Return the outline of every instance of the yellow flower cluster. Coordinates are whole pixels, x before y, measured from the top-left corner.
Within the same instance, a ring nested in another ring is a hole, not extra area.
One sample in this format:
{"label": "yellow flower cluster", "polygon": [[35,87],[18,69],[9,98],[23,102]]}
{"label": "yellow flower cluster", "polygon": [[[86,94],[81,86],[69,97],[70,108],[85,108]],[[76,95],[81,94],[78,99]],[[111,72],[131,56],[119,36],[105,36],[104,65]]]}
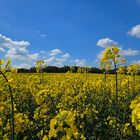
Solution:
{"label": "yellow flower cluster", "polygon": [[127,68],[128,72],[126,73],[133,75],[137,75],[137,74],[140,70],[140,64],[132,64]]}
{"label": "yellow flower cluster", "polygon": [[112,47],[107,47],[104,51],[101,57],[100,64],[100,66],[102,69],[109,70],[112,68],[112,64],[113,66],[121,63],[121,64],[126,62],[126,60],[125,59],[121,57],[120,53],[120,49],[116,46],[110,46]]}
{"label": "yellow flower cluster", "polygon": [[[140,115],[139,117],[140,111],[139,107],[140,97],[137,98],[131,102],[131,100],[137,95],[139,95],[140,87],[140,77],[135,75],[122,75],[118,75],[118,106],[115,105],[116,99],[115,76],[107,73],[106,80],[106,84],[104,81],[104,74],[90,74],[80,69],[78,73],[73,73],[69,72],[64,74],[49,74],[45,73],[25,74],[19,74],[15,69],[11,69],[8,72],[4,71],[12,90],[14,101],[14,121],[15,131],[14,135],[16,139],[31,140],[37,139],[38,140],[51,140],[55,139],[66,140],[77,139],[81,140],[90,139],[120,139],[121,136],[123,140],[124,139],[131,139],[133,135],[133,137],[139,137],[136,133],[134,128],[131,124],[131,119],[132,117],[132,122],[138,131],[140,131],[140,127],[139,123]],[[4,80],[2,76],[0,76],[0,139],[7,139],[7,140],[11,138],[11,100],[7,84]],[[107,59],[113,58],[117,56],[119,49],[114,47],[110,51],[109,48],[105,54]],[[116,118],[115,109],[118,108],[119,112],[119,116],[116,122]],[[124,73],[124,68],[126,68],[121,66],[120,73]],[[130,103],[131,103],[132,115],[129,107]],[[106,63],[110,64],[112,62],[109,61]],[[108,53],[114,53],[109,55]],[[133,76],[136,78],[134,80]]]}
{"label": "yellow flower cluster", "polygon": [[[59,112],[60,113],[56,115],[56,117],[50,120],[50,125],[49,138],[56,137],[57,137],[57,133],[60,133],[58,134],[63,133],[61,134],[62,138],[61,138],[62,140],[65,139],[71,140],[73,136],[76,140],[78,137],[78,130],[75,124],[75,115],[74,113],[70,111],[63,110]],[[64,136],[63,134],[64,132]]]}
{"label": "yellow flower cluster", "polygon": [[36,69],[37,73],[41,73],[42,71],[42,69],[44,62],[43,60],[40,60],[36,62]]}
{"label": "yellow flower cluster", "polygon": [[132,109],[132,113],[131,118],[132,116],[132,122],[133,124],[139,132],[140,134],[140,97],[139,96],[135,98],[131,103],[130,108]]}

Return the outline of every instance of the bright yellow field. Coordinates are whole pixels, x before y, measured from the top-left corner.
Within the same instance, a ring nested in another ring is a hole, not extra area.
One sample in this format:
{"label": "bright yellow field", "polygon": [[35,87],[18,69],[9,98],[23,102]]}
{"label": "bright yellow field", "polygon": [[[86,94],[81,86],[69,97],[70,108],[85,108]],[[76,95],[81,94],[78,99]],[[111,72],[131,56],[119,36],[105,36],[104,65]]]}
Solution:
{"label": "bright yellow field", "polygon": [[[55,140],[102,140],[125,139],[139,139],[138,129],[134,127],[136,122],[139,127],[139,122],[137,122],[137,118],[131,115],[132,111],[130,108],[130,104],[132,109],[135,104],[131,104],[132,100],[140,93],[140,76],[134,76],[118,75],[117,81],[118,89],[116,95],[116,84],[115,75],[107,75],[106,82],[105,79],[104,74],[85,74],[77,73],[55,74],[42,73],[30,74],[20,74],[13,72],[5,74],[11,87],[13,96],[14,108],[14,136],[16,140],[48,140],[46,139]],[[8,85],[3,76],[0,76],[0,139],[6,140],[11,139],[11,99],[9,91]]]}

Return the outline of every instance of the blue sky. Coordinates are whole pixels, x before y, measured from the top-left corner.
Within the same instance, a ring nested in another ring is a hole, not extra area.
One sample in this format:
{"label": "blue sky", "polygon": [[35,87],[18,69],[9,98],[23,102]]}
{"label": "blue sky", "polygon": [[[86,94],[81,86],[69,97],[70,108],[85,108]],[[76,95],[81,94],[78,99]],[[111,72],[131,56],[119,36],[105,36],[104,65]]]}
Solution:
{"label": "blue sky", "polygon": [[13,66],[18,67],[29,67],[34,65],[36,60],[42,59],[49,65],[63,66],[63,65],[98,66],[98,62],[100,58],[101,52],[109,45],[117,44],[121,48],[123,56],[128,59],[127,64],[134,63],[140,63],[140,0],[115,0],[117,1],[109,0],[11,0],[0,0],[0,51],[1,59],[6,59],[10,58],[12,60]]}

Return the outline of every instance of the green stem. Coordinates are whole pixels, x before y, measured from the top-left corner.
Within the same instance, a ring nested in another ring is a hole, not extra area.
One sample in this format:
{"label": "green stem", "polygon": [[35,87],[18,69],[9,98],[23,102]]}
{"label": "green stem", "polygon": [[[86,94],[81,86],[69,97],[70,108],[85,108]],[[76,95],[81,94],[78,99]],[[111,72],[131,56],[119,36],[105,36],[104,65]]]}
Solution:
{"label": "green stem", "polygon": [[135,97],[135,75],[133,73],[133,97]]}
{"label": "green stem", "polygon": [[106,77],[107,71],[105,69],[104,76],[105,82],[106,84]]}
{"label": "green stem", "polygon": [[117,67],[115,60],[114,62],[114,67],[116,72],[115,73],[115,80],[116,84],[115,82],[116,90],[116,125],[115,130],[116,128],[116,134],[117,132],[117,126],[119,115],[119,105],[118,92],[118,80]]}

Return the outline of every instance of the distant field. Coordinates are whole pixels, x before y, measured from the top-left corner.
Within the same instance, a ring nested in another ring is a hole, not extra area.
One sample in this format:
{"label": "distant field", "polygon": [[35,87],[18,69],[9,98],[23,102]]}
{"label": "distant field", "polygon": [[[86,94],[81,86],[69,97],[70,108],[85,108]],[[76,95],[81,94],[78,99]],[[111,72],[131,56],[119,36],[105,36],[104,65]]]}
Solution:
{"label": "distant field", "polygon": [[[65,140],[78,139],[82,140],[89,139],[96,139],[100,140],[104,139],[111,140],[118,138],[126,139],[139,138],[138,132],[136,130],[133,122],[137,119],[136,116],[132,116],[131,111],[133,104],[132,100],[140,93],[140,76],[132,76],[118,75],[117,84],[117,91],[116,88],[116,84],[115,75],[110,74],[106,75],[106,80],[104,74],[93,74],[67,73],[63,74],[51,73],[35,73],[31,74],[5,73],[12,91],[14,107],[14,134],[17,140],[25,139],[30,140],[47,140],[60,139]],[[0,76],[0,135],[0,139],[4,139],[7,140],[11,138],[11,130],[10,126],[11,118],[11,98],[7,84],[2,76]]]}

